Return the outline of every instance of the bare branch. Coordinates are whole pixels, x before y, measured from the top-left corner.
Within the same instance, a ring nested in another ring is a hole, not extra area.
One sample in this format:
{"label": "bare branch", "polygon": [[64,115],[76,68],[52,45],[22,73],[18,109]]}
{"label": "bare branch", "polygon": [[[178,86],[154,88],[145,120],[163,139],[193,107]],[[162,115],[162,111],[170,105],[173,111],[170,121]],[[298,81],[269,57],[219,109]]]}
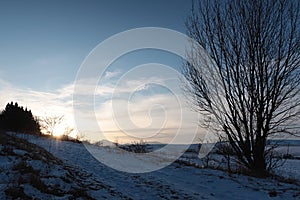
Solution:
{"label": "bare branch", "polygon": [[[296,1],[275,0],[255,1],[247,0],[243,1],[233,0],[224,1],[212,0],[203,0],[193,6],[191,14],[186,23],[189,35],[195,42],[187,53],[189,58],[184,67],[185,77],[189,84],[186,92],[192,97],[194,109],[203,114],[203,122],[206,126],[208,122],[216,130],[225,135],[239,159],[249,170],[265,174],[267,169],[267,158],[272,152],[266,150],[267,138],[272,135],[279,133],[295,133],[298,129],[300,106],[300,24],[299,7],[300,3]],[[268,159],[268,166],[275,166],[270,164]]]}
{"label": "bare branch", "polygon": [[54,130],[56,126],[62,123],[64,116],[47,116],[42,118],[41,117],[40,121],[42,128],[46,133],[47,134],[51,135],[52,136],[53,136]]}

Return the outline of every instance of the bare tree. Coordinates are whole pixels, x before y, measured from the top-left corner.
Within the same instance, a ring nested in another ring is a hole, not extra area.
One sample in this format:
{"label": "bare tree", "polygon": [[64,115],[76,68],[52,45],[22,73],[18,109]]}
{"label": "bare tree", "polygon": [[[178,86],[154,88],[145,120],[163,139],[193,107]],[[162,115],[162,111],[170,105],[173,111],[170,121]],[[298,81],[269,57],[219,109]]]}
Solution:
{"label": "bare tree", "polygon": [[42,127],[42,131],[43,130],[48,134],[52,136],[53,136],[54,131],[55,127],[62,123],[63,119],[64,116],[49,116],[42,118],[40,121]]}
{"label": "bare tree", "polygon": [[300,52],[299,1],[277,0],[230,0],[226,1],[212,0],[203,0],[194,4],[191,13],[186,23],[189,36],[196,41],[192,49],[187,52],[189,59],[184,68],[184,73],[189,84],[188,91],[194,102],[194,108],[204,116],[203,122],[207,126],[214,128],[216,132],[225,136],[238,158],[239,162],[245,166],[255,176],[266,176],[272,165],[267,165],[271,151],[266,147],[268,138],[278,134],[296,134],[297,128],[297,121],[299,116]]}

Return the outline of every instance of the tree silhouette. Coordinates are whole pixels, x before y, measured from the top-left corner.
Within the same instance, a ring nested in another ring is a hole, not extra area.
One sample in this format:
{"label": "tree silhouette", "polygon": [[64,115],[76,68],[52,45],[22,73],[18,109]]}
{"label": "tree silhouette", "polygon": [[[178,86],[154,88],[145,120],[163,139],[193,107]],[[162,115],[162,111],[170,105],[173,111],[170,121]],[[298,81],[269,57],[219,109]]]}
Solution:
{"label": "tree silhouette", "polygon": [[185,66],[185,76],[189,83],[188,91],[194,101],[195,109],[203,115],[205,125],[213,128],[218,133],[224,136],[237,156],[239,162],[257,176],[265,176],[273,166],[272,159],[272,148],[266,148],[267,140],[274,135],[285,134],[296,134],[300,111],[300,7],[299,1],[274,0],[264,0],[258,1],[246,0],[242,1],[236,0],[221,1],[217,0],[203,0],[193,7],[192,12],[187,22],[188,34],[197,42],[188,54],[189,58]]}
{"label": "tree silhouette", "polygon": [[21,132],[27,133],[38,134],[40,133],[40,126],[38,122],[34,117],[31,111],[32,110],[27,110],[27,108],[20,107],[17,102],[15,103],[11,102],[6,105],[5,109],[1,112],[0,119],[0,128],[8,131]]}
{"label": "tree silhouette", "polygon": [[52,116],[50,117],[48,116],[40,119],[42,129],[46,132],[45,133],[50,135],[53,136],[55,127],[62,123],[64,116]]}

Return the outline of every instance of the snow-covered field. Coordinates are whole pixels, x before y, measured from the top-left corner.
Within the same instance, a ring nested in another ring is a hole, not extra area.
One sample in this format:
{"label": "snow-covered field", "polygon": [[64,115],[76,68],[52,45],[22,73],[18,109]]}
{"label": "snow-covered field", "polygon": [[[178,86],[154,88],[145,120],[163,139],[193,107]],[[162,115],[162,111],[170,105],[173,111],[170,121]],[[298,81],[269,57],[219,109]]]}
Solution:
{"label": "snow-covered field", "polygon": [[[75,180],[71,183],[65,183],[65,188],[75,188],[81,184],[84,189],[88,198],[99,199],[300,199],[300,185],[295,183],[291,184],[280,182],[271,178],[265,179],[261,179],[235,174],[230,175],[225,172],[217,170],[201,168],[203,161],[199,160],[196,151],[190,151],[182,157],[182,161],[187,161],[196,165],[187,166],[186,162],[176,162],[160,170],[148,173],[143,173],[135,174],[118,171],[108,167],[95,159],[87,150],[83,144],[69,142],[31,136],[21,136],[32,143],[42,147],[63,162],[51,167],[50,173],[58,174],[57,177],[63,177],[67,174],[72,174],[71,177]],[[279,169],[281,173],[292,178],[300,178],[299,174],[300,160],[289,160],[286,164]],[[104,155],[116,158],[127,156],[123,165],[130,165],[134,160],[129,156],[112,147],[93,147]],[[69,199],[72,194],[72,190],[66,190],[66,195],[59,197],[52,194],[51,199]],[[9,169],[8,164],[1,164],[1,180],[5,171],[4,166]],[[36,197],[43,199],[47,198],[46,194],[36,192]],[[4,195],[5,182],[1,182],[1,195]],[[154,158],[150,162],[165,162],[160,158]],[[7,158],[1,155],[1,163],[7,162]],[[50,184],[51,180],[44,179],[47,184]],[[33,192],[33,189],[24,190],[24,192],[29,191]],[[23,153],[16,149],[21,156]],[[24,184],[24,188],[28,187]],[[0,196],[2,200],[4,196]],[[60,171],[60,175],[57,171]]]}

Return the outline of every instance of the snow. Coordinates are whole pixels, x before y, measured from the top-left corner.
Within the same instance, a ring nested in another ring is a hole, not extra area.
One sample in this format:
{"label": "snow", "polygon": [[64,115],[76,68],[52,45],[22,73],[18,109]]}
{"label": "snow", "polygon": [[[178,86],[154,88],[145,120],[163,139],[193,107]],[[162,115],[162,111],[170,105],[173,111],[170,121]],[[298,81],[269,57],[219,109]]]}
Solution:
{"label": "snow", "polygon": [[285,177],[286,178],[295,179],[300,180],[300,160],[298,159],[289,159],[285,161],[285,163],[276,170],[278,174],[279,174]]}
{"label": "snow", "polygon": [[[284,183],[273,179],[261,179],[235,174],[231,175],[222,171],[210,169],[200,169],[199,166],[203,165],[203,161],[199,159],[196,150],[191,150],[189,154],[185,154],[181,159],[193,162],[195,166],[188,166],[182,162],[176,162],[160,170],[149,173],[142,173],[136,174],[121,172],[108,167],[97,160],[89,153],[83,144],[48,139],[31,136],[26,138],[31,142],[44,148],[63,161],[66,166],[70,166],[71,170],[80,168],[79,172],[74,172],[74,177],[76,176],[79,182],[87,182],[86,185],[90,185],[89,195],[96,199],[110,198],[117,199],[210,199],[270,199],[270,195],[275,192],[275,196],[272,199],[300,199],[300,185]],[[94,146],[92,149],[104,157],[117,159],[121,158],[127,160],[122,165],[135,165],[141,161],[131,154],[125,154],[113,147],[104,147]],[[290,160],[280,169],[283,174],[290,175],[295,178],[299,178],[299,160]],[[146,161],[142,159],[144,165],[165,161],[160,158],[155,157],[150,160]],[[57,172],[57,175],[62,175],[57,168],[51,173]],[[213,159],[219,160],[222,158],[217,156]]]}
{"label": "snow", "polygon": [[[93,199],[90,194],[92,190],[101,191],[102,185],[90,175],[91,174],[81,169],[64,163],[60,160],[54,157],[43,149],[35,145],[29,143],[23,140],[17,139],[8,135],[1,133],[0,136],[1,149],[0,154],[0,199],[70,199],[70,197],[78,199]],[[108,192],[101,192],[102,198],[113,198],[113,196]]]}

